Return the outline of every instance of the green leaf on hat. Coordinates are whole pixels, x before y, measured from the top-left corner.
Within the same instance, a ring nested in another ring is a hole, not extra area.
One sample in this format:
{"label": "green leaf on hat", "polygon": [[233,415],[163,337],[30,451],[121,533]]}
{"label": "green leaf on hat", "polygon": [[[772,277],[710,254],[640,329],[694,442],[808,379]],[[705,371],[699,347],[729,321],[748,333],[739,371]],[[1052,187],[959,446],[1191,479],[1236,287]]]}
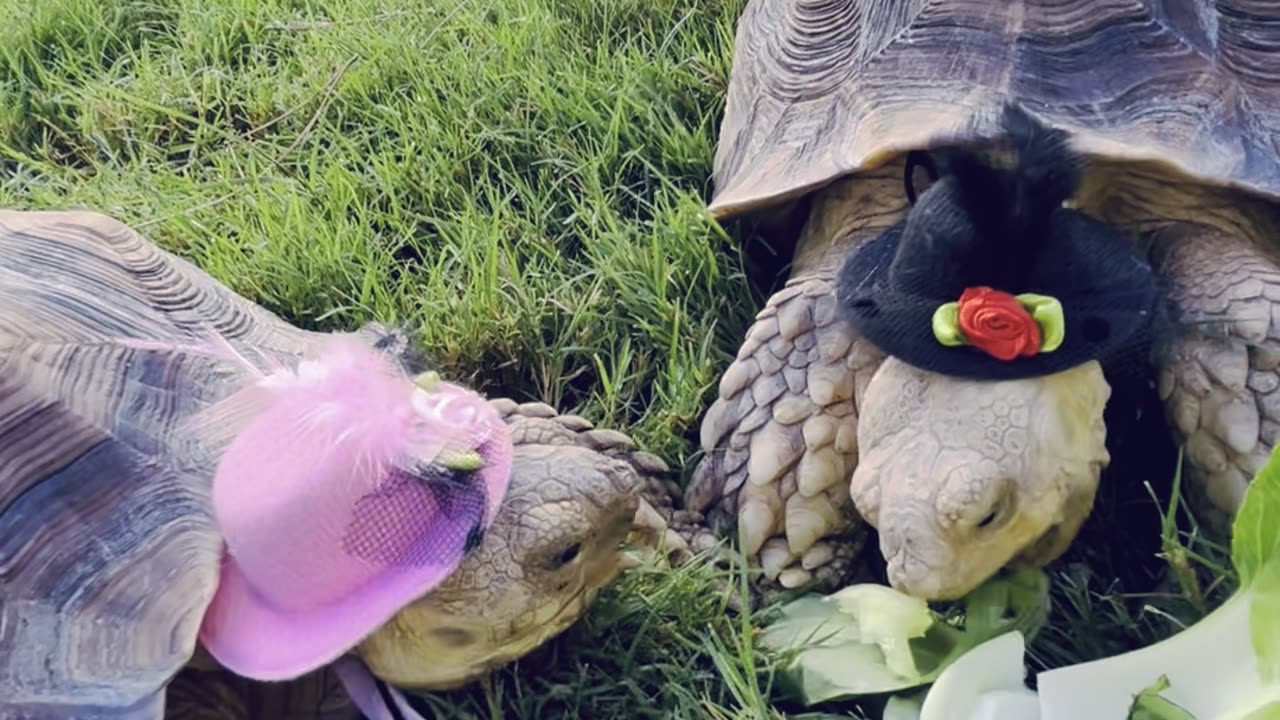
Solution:
{"label": "green leaf on hat", "polygon": [[1059,301],[1054,297],[1030,293],[1025,293],[1015,296],[1020,304],[1027,309],[1041,329],[1042,339],[1039,352],[1046,353],[1057,349],[1062,343],[1065,337],[1065,323],[1063,309]]}
{"label": "green leaf on hat", "polygon": [[940,306],[935,312],[932,319],[932,326],[934,335],[941,344],[948,346],[959,346],[967,344],[959,326],[958,308],[959,304],[953,301]]}

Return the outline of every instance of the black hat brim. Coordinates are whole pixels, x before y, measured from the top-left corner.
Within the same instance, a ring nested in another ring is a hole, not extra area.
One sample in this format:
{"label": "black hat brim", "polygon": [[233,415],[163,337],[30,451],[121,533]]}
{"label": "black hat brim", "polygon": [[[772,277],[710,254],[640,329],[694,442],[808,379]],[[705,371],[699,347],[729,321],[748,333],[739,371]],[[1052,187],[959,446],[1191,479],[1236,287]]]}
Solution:
{"label": "black hat brim", "polygon": [[838,299],[846,318],[856,332],[888,355],[921,369],[951,376],[992,380],[1025,378],[1052,374],[1136,348],[1147,342],[1157,300],[1156,282],[1150,265],[1125,235],[1075,210],[1058,210],[1052,226],[1055,237],[1045,239],[1045,248],[1023,284],[1015,288],[995,288],[1015,295],[1030,292],[1054,297],[1062,304],[1065,330],[1062,344],[1052,351],[1005,361],[972,346],[946,346],[933,334],[933,317],[940,304],[959,300],[920,289],[897,288],[890,281],[890,272],[906,222],[905,218],[852,253],[839,272]]}

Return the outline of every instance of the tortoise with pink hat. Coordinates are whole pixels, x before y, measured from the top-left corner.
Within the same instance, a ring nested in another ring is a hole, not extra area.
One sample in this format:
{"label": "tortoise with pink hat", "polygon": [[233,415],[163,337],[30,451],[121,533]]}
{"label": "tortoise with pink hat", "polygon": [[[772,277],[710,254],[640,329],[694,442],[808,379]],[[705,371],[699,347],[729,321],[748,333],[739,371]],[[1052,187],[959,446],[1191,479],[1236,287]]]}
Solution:
{"label": "tortoise with pink hat", "polygon": [[[568,627],[627,563],[619,548],[632,533],[644,493],[665,504],[662,461],[633,449],[625,437],[541,406],[489,399],[416,366],[404,335],[372,324],[358,332],[329,334],[302,331],[240,297],[189,263],[148,243],[128,227],[96,213],[0,212],[0,461],[0,718],[291,717],[290,696],[317,692],[310,680],[344,686],[328,717],[413,718],[416,714],[400,690],[455,687],[520,657]],[[238,706],[233,684],[267,681],[283,704],[269,711]]]}

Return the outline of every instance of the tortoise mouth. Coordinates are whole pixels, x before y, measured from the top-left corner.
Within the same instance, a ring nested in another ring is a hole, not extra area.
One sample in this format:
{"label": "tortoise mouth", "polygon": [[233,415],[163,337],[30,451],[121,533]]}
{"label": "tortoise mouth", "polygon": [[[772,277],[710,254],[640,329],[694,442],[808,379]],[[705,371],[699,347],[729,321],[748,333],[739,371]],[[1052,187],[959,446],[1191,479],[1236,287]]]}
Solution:
{"label": "tortoise mouth", "polygon": [[574,594],[564,600],[554,614],[543,623],[526,628],[513,634],[488,657],[486,661],[496,660],[502,663],[507,663],[521,656],[560,633],[579,619],[589,600],[599,591],[600,587],[584,583]]}
{"label": "tortoise mouth", "polygon": [[486,651],[478,654],[447,672],[420,681],[397,684],[398,688],[410,693],[438,692],[460,688],[492,672],[509,666],[527,655],[562,633],[579,620],[601,590],[609,584],[623,568],[623,557],[620,551],[615,550],[586,564],[577,578],[577,590],[558,602],[554,611],[540,622],[518,626],[506,625],[507,632],[499,636],[495,631]]}
{"label": "tortoise mouth", "polygon": [[457,667],[454,672],[434,677],[428,681],[402,684],[399,689],[412,694],[422,694],[453,690],[463,687],[490,673],[504,668],[524,657],[567,629],[580,619],[583,610],[600,589],[585,585],[563,602],[555,613],[546,621],[507,635],[489,651],[462,666]]}
{"label": "tortoise mouth", "polygon": [[578,579],[577,590],[560,602],[559,606],[544,622],[522,627],[508,634],[483,661],[488,661],[497,658],[503,663],[512,661],[562,632],[578,620],[595,597],[621,573],[625,566],[625,558],[621,550],[614,549],[584,566]]}

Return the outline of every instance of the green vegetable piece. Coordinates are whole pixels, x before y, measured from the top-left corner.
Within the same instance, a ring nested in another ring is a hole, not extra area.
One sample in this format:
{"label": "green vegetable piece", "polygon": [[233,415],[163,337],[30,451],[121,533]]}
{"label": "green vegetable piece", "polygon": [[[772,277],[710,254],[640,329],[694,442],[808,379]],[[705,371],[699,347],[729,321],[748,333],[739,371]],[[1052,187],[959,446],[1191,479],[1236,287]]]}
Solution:
{"label": "green vegetable piece", "polygon": [[868,583],[850,586],[829,596],[842,611],[858,619],[858,631],[864,642],[873,642],[879,647],[890,670],[900,677],[918,677],[919,673],[912,656],[909,639],[923,637],[933,623],[933,617],[925,601],[905,595],[885,586]]}
{"label": "green vegetable piece", "polygon": [[1161,694],[1171,686],[1167,676],[1161,675],[1156,681],[1136,695],[1134,701],[1130,707],[1126,720],[1196,720],[1196,718],[1178,705],[1162,697]]}
{"label": "green vegetable piece", "polygon": [[1048,610],[1048,578],[1039,570],[1022,570],[993,578],[965,599],[966,621],[963,628],[940,620],[927,604],[884,585],[872,584],[854,585],[827,596],[807,595],[782,607],[780,618],[762,630],[761,645],[782,657],[780,683],[807,706],[827,701],[913,689],[934,681],[940,673],[969,650],[1013,629],[1031,635],[1042,626]]}
{"label": "green vegetable piece", "polygon": [[895,691],[920,685],[927,681],[920,673],[901,675],[892,670],[879,645],[862,637],[858,617],[843,610],[827,596],[807,595],[783,606],[781,618],[763,630],[761,640],[762,646],[791,657],[780,680],[787,689],[810,705],[839,698]]}
{"label": "green vegetable piece", "polygon": [[1242,584],[1228,600],[1192,626],[1160,642],[1116,656],[1040,673],[1037,680],[1043,720],[1073,720],[1079,717],[1096,717],[1132,700],[1136,688],[1162,674],[1166,680],[1161,690],[1137,694],[1141,702],[1133,702],[1130,719],[1198,718],[1202,720],[1280,720],[1280,462],[1280,451],[1273,451],[1267,463],[1253,479],[1238,509],[1232,531],[1232,561]]}
{"label": "green vegetable piece", "polygon": [[917,693],[912,695],[894,695],[888,699],[882,714],[881,720],[920,720],[921,711],[925,693]]}
{"label": "green vegetable piece", "polygon": [[919,720],[1028,720],[1039,717],[1034,708],[1038,701],[1034,692],[1026,687],[1025,642],[1021,633],[1015,630],[1003,633],[970,649],[943,670],[931,686],[922,703]]}
{"label": "green vegetable piece", "polygon": [[1232,561],[1239,575],[1241,588],[1250,588],[1250,633],[1261,679],[1266,684],[1280,682],[1280,551],[1280,453],[1273,452],[1267,463],[1250,483],[1234,522],[1232,541]]}
{"label": "green vegetable piece", "polygon": [[1254,710],[1247,715],[1241,718],[1241,720],[1280,720],[1280,701],[1275,701]]}

